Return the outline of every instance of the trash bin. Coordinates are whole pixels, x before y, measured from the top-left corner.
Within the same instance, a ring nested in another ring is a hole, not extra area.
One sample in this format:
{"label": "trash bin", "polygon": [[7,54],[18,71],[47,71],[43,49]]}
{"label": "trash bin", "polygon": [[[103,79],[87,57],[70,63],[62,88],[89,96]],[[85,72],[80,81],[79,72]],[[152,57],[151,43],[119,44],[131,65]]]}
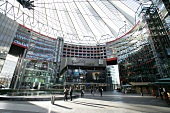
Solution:
{"label": "trash bin", "polygon": [[55,96],[52,96],[51,99],[51,104],[53,104],[54,106],[55,100]]}

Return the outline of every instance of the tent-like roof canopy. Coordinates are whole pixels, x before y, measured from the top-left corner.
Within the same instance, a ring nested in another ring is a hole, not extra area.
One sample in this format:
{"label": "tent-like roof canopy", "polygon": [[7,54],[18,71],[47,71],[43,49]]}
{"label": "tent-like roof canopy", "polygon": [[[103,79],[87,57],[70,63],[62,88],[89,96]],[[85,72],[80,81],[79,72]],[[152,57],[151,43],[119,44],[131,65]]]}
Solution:
{"label": "tent-like roof canopy", "polygon": [[30,10],[24,7],[16,0],[0,0],[0,11],[4,14],[23,25],[36,31],[48,36],[55,38],[59,37],[63,37],[65,42],[71,43],[84,44],[101,44],[115,39],[124,34],[135,25],[136,17],[136,13],[139,7],[141,2],[147,2],[150,0],[34,0],[33,4],[35,5],[34,10]]}

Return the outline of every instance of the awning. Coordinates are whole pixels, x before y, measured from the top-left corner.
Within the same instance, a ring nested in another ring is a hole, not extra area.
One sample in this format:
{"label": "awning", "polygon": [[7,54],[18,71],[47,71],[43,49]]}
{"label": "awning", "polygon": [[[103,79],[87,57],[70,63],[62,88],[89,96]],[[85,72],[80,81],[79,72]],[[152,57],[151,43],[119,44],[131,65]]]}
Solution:
{"label": "awning", "polygon": [[163,79],[158,79],[158,82],[170,82],[170,78],[161,78]]}
{"label": "awning", "polygon": [[128,87],[133,86],[129,84],[125,84],[127,85],[122,85],[122,87]]}
{"label": "awning", "polygon": [[154,82],[151,84],[163,85],[170,85],[170,82]]}
{"label": "awning", "polygon": [[130,82],[130,84],[132,84],[134,86],[145,86],[151,83],[149,82]]}

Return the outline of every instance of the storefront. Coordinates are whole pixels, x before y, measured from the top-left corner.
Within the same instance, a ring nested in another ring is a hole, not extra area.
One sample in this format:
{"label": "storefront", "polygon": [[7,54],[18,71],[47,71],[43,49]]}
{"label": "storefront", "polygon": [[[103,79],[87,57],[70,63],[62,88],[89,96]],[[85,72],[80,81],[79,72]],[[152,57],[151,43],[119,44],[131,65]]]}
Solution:
{"label": "storefront", "polygon": [[77,89],[83,88],[86,89],[90,89],[91,87],[96,88],[103,86],[103,87],[107,86],[107,80],[106,67],[106,63],[103,58],[102,60],[103,64],[98,64],[102,61],[99,62],[99,59],[94,59],[76,58],[69,58],[67,57],[62,59],[61,69],[61,76],[62,76],[64,80],[64,84],[67,85],[75,85],[73,86]]}

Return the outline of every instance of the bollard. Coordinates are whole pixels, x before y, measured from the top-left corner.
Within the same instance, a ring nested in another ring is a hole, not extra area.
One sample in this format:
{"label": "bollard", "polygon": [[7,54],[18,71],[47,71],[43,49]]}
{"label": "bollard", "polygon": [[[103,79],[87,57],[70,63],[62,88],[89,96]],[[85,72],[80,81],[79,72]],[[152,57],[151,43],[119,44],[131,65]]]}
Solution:
{"label": "bollard", "polygon": [[54,104],[55,100],[55,96],[52,96],[51,99],[51,104],[55,105]]}

